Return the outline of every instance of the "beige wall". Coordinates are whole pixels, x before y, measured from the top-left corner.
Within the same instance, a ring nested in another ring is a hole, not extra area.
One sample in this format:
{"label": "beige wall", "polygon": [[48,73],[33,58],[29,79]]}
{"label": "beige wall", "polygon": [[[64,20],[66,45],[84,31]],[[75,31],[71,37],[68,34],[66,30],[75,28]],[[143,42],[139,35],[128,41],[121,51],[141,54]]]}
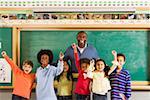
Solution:
{"label": "beige wall", "polygon": [[[130,100],[150,100],[150,91],[133,91],[132,94],[132,96]],[[12,90],[0,90],[0,100],[11,100],[11,94]],[[36,100],[35,97],[35,92],[32,92],[32,96],[31,100]],[[108,95],[109,95],[109,94],[108,93]]]}

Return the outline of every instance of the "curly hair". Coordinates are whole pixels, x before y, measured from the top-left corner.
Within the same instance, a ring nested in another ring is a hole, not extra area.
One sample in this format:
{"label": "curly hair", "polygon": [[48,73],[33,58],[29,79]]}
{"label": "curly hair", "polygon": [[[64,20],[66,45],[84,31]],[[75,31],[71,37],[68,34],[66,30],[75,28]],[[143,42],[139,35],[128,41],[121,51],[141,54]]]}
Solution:
{"label": "curly hair", "polygon": [[41,64],[41,56],[44,55],[44,54],[49,56],[49,64],[51,64],[53,60],[53,54],[51,50],[46,49],[42,49],[38,52],[37,57],[37,59],[40,64]]}

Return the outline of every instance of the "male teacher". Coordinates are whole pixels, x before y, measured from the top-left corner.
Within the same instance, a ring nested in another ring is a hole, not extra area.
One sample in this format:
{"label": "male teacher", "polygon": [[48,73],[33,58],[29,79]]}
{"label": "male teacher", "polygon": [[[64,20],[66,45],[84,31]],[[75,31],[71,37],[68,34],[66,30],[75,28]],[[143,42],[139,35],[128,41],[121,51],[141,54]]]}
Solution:
{"label": "male teacher", "polygon": [[[78,32],[76,36],[77,42],[77,46],[78,54],[80,59],[83,58],[94,59],[92,58],[96,59],[99,58],[96,48],[95,48],[91,45],[87,43],[87,33],[83,31],[79,31],[81,32]],[[71,67],[72,73],[77,73],[78,72],[75,65],[75,61],[74,54],[72,46],[70,46],[70,48],[69,46],[65,52],[65,59],[70,60],[71,64]]]}

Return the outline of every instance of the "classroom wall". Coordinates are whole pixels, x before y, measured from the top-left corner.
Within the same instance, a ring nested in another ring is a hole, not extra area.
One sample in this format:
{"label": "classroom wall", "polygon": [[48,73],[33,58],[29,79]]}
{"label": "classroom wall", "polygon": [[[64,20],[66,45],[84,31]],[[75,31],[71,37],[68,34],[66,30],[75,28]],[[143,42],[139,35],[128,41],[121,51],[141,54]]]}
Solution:
{"label": "classroom wall", "polygon": [[[150,91],[133,91],[132,94],[132,96],[130,100],[150,100]],[[11,100],[11,94],[12,90],[0,90],[0,100]],[[35,96],[35,92],[32,92],[32,96],[31,100],[36,100]],[[108,100],[110,100],[109,98]],[[109,94],[108,93],[108,95],[109,95]]]}
{"label": "classroom wall", "polygon": [[[137,50],[143,53],[136,52],[139,54],[145,55],[147,54],[144,51],[148,49],[148,51],[149,51],[150,51],[150,47],[148,46],[147,46],[150,42],[150,35],[148,31],[147,33],[144,31],[136,32],[132,31],[128,31],[128,34],[124,34],[128,36],[125,37],[129,37],[131,40],[130,39],[130,43],[132,39],[132,42],[133,40],[133,46],[134,45],[136,44],[134,40],[139,40],[139,42],[137,42],[138,43],[136,46],[136,48],[138,48],[137,46],[139,45],[140,45],[140,49],[136,49]],[[133,91],[132,94],[132,96],[130,100],[142,100],[142,99],[146,100],[150,100],[150,91]],[[11,94],[12,90],[0,90],[0,100],[11,100]],[[140,71],[138,71],[140,74],[137,74],[136,77],[139,78],[141,77],[142,78],[143,78],[141,74],[142,74],[144,75],[145,74],[141,73],[141,69]],[[31,100],[36,100],[35,95],[35,91],[34,93],[33,91]],[[94,37],[94,35],[89,33],[89,35],[93,36],[91,37],[89,38],[92,38]],[[106,38],[106,36],[108,37],[104,32],[103,35],[100,37],[105,36]],[[96,41],[90,41],[88,42],[95,43],[96,45]],[[146,64],[143,65],[146,66],[146,65],[149,66],[150,64],[148,61],[148,65]],[[120,39],[118,37],[117,35],[117,38],[114,39],[118,39],[119,42]],[[142,59],[143,61],[143,59],[139,57],[139,55],[138,56],[140,61]],[[146,68],[148,69],[145,69],[145,70],[149,69],[147,70],[150,71],[149,68],[145,67]],[[71,34],[67,33],[72,36],[72,31]],[[150,56],[148,56],[148,59],[150,59]],[[147,77],[149,78],[149,74],[150,75],[149,73]],[[145,50],[140,50],[143,48]],[[134,61],[137,61],[137,59],[135,56],[136,60]],[[115,33],[112,35],[116,34],[118,33]],[[131,71],[135,71],[137,70],[133,70]],[[102,34],[101,32],[100,36]],[[131,51],[130,55],[132,53]],[[93,39],[88,39],[91,40]],[[139,75],[140,75],[140,77],[138,76]],[[55,36],[54,34],[53,36]],[[129,41],[128,39],[127,41]],[[99,44],[98,42],[97,44]],[[102,42],[101,44],[103,44]],[[53,46],[55,46],[54,44]],[[100,51],[102,51],[101,49]],[[126,49],[125,51],[127,51]],[[149,52],[147,53],[150,53],[150,52]],[[143,55],[142,57],[144,57]]]}

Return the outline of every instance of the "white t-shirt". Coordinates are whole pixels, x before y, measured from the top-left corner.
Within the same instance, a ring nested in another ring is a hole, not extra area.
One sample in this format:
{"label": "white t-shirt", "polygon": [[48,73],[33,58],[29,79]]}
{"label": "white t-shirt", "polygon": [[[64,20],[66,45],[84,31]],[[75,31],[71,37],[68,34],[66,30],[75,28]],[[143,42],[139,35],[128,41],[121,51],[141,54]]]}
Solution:
{"label": "white t-shirt", "polygon": [[84,48],[80,48],[77,44],[77,47],[81,54],[82,54],[86,47],[87,47],[87,43],[86,43]]}
{"label": "white t-shirt", "polygon": [[105,73],[103,72],[92,72],[91,76],[92,74],[91,78],[93,79],[92,88],[92,92],[98,94],[105,95],[108,91],[109,90],[111,89],[110,82],[106,76],[105,78]]}

